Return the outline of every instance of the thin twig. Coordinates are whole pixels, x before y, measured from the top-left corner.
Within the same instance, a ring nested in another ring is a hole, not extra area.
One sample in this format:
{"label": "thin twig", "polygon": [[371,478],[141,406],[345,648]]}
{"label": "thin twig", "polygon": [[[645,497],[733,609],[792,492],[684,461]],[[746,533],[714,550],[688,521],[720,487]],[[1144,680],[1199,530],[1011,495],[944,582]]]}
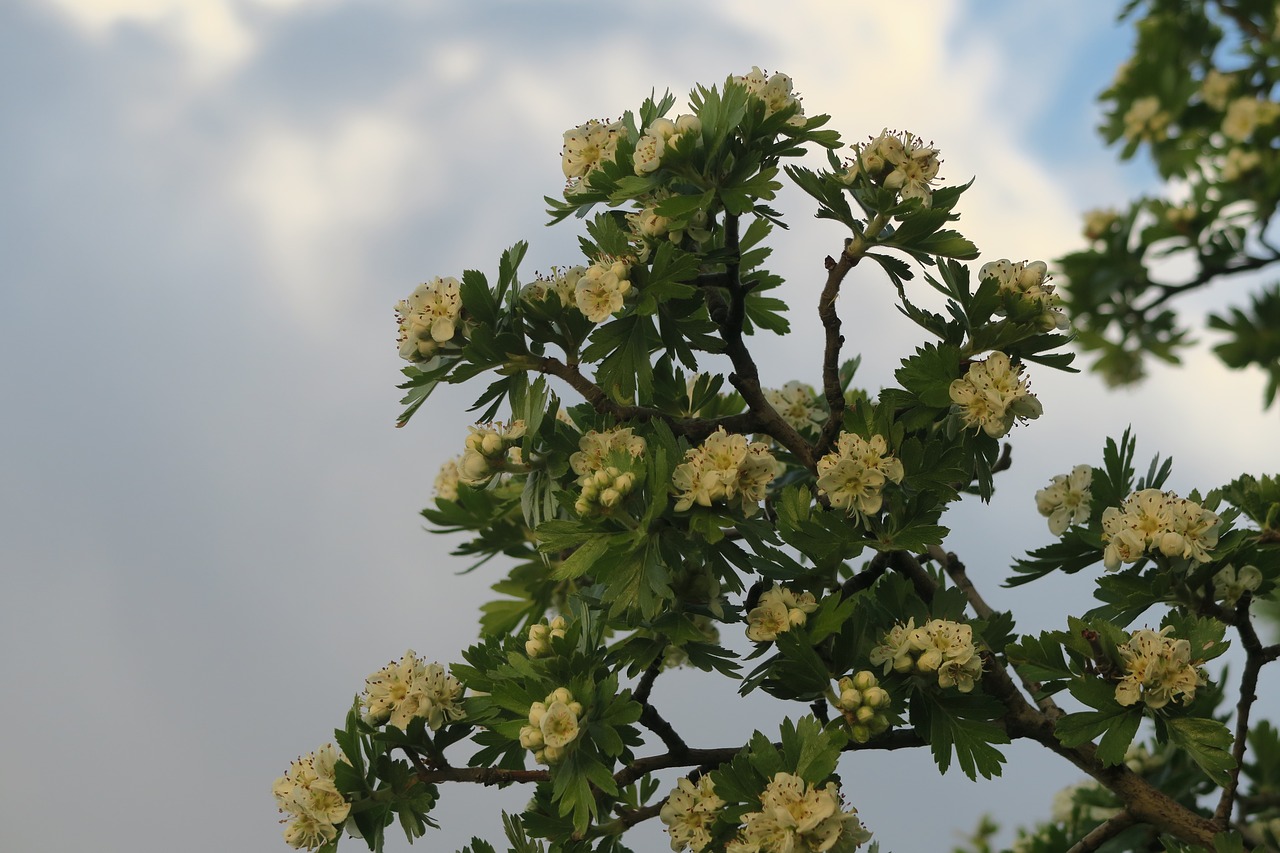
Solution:
{"label": "thin twig", "polygon": [[1244,595],[1235,609],[1235,626],[1247,655],[1241,680],[1239,700],[1237,704],[1235,740],[1231,751],[1236,764],[1229,772],[1227,781],[1214,814],[1214,823],[1224,829],[1229,825],[1234,805],[1247,744],[1250,711],[1253,703],[1257,698],[1256,691],[1259,673],[1264,663],[1264,650],[1252,623],[1249,608],[1252,596]]}
{"label": "thin twig", "polygon": [[[954,553],[946,552],[939,561],[954,584],[964,593],[975,613],[981,619],[990,620],[997,612],[985,601],[968,576],[965,566]],[[1035,701],[1040,710],[1053,721],[1064,714],[1051,696],[1042,695],[1042,685],[1019,672],[1017,668],[1010,664],[1023,686]]]}
{"label": "thin twig", "polygon": [[1069,849],[1067,853],[1090,853],[1097,850],[1104,844],[1137,823],[1136,819],[1127,812],[1123,811],[1109,819],[1095,828]]}

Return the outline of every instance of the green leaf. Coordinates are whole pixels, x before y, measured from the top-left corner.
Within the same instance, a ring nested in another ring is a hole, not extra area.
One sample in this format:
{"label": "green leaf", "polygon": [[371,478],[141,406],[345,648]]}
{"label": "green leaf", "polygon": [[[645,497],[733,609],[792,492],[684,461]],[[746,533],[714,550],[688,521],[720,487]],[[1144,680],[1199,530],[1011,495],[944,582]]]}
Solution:
{"label": "green leaf", "polygon": [[595,534],[580,546],[562,563],[553,570],[552,577],[556,580],[566,580],[579,577],[591,570],[594,566],[609,550],[613,536],[606,534]]}
{"label": "green leaf", "polygon": [[1010,738],[1001,728],[991,722],[1003,714],[1003,707],[993,699],[982,695],[938,694],[929,689],[919,689],[909,705],[913,725],[926,736],[939,771],[944,773],[949,769],[953,754],[962,771],[972,780],[979,774],[989,779],[1000,775],[1006,757],[992,744],[1008,744]]}
{"label": "green leaf", "polygon": [[1073,680],[1068,686],[1074,698],[1097,710],[1065,715],[1056,725],[1056,735],[1063,745],[1073,747],[1100,737],[1097,756],[1108,766],[1121,764],[1142,720],[1142,705],[1123,706],[1115,699],[1115,685],[1092,677],[1081,677]]}
{"label": "green leaf", "polygon": [[1217,720],[1194,717],[1173,717],[1166,721],[1170,742],[1183,749],[1215,784],[1222,786],[1228,785],[1231,770],[1236,766],[1235,760],[1228,750],[1234,741],[1226,726]]}

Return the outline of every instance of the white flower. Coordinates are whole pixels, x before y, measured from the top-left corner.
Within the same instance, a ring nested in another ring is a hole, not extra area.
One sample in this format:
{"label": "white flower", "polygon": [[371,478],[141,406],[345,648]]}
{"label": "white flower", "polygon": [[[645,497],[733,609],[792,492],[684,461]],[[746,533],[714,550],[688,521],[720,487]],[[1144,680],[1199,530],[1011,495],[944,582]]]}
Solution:
{"label": "white flower", "polygon": [[458,496],[457,488],[459,481],[458,458],[454,458],[443,463],[434,481],[435,496],[437,500],[457,501]]}
{"label": "white flower", "polygon": [[1114,209],[1091,209],[1084,214],[1084,222],[1083,235],[1090,240],[1099,240],[1106,236],[1113,226],[1120,218]]}
{"label": "white flower", "polygon": [[471,426],[465,442],[463,454],[457,464],[459,481],[472,486],[482,486],[488,483],[494,475],[504,468],[517,441],[523,438],[526,427],[523,420],[517,419],[506,425],[499,422]]}
{"label": "white flower", "polygon": [[337,836],[339,826],[346,821],[351,806],[337,789],[335,781],[336,763],[347,761],[342,752],[331,744],[326,744],[316,751],[294,761],[285,775],[275,780],[272,790],[280,811],[289,816],[284,834],[286,843],[295,848],[315,849],[333,841]]}
{"label": "white flower", "polygon": [[521,728],[519,738],[522,747],[533,751],[535,760],[545,764],[557,764],[565,758],[569,744],[576,740],[580,732],[580,722],[584,710],[582,704],[576,701],[568,689],[561,687],[548,694],[544,702],[532,702],[528,715],[528,725]]}
{"label": "white flower", "polygon": [[462,719],[466,714],[460,703],[464,689],[458,680],[446,672],[440,663],[427,663],[419,659],[411,649],[398,661],[394,661],[366,678],[366,689],[361,701],[364,720],[371,725],[389,724],[406,731],[414,718],[423,718],[432,730],[437,730],[447,722]]}
{"label": "white flower", "polygon": [[1280,113],[1280,105],[1269,101],[1251,97],[1243,97],[1233,100],[1227,108],[1222,124],[1222,131],[1225,136],[1237,142],[1242,142],[1249,138],[1258,127],[1273,122]]}
{"label": "white flower", "polygon": [[749,74],[734,76],[733,80],[745,86],[749,94],[758,98],[764,102],[767,116],[793,106],[797,107],[796,117],[803,117],[803,109],[799,102],[799,98],[793,92],[793,80],[787,75],[779,72],[769,76],[758,67],[754,66]]}
{"label": "white flower", "polygon": [[1259,569],[1252,565],[1246,565],[1237,570],[1234,565],[1226,565],[1213,576],[1214,597],[1222,600],[1226,606],[1233,607],[1246,592],[1251,592],[1258,589],[1263,578]]}
{"label": "white flower", "polygon": [[[989,278],[997,280],[1000,293],[1013,294],[1024,307],[1019,310],[1017,319],[1034,322],[1044,331],[1068,329],[1069,323],[1061,307],[1061,298],[1056,295],[1054,286],[1048,283],[1047,265],[1041,261],[1022,261],[1014,263],[1004,259],[984,264],[978,275],[983,281]],[[1006,313],[1003,308],[996,312],[1002,316]]]}
{"label": "white flower", "polygon": [[671,850],[676,851],[691,850],[695,853],[700,853],[711,841],[710,828],[715,821],[718,811],[725,806],[725,802],[715,794],[713,781],[709,775],[702,775],[696,784],[686,778],[680,778],[662,806],[659,816],[670,837]]}
{"label": "white flower", "polygon": [[753,515],[765,494],[768,485],[780,472],[782,467],[768,451],[768,445],[762,442],[748,442],[744,435],[727,433],[721,426],[699,446],[687,451],[683,463],[673,472],[672,487],[679,496],[675,508],[681,512],[696,504],[709,507],[718,502],[739,503],[745,515]]}
{"label": "white flower", "polygon": [[462,307],[459,280],[451,277],[437,277],[428,282],[419,285],[408,298],[398,303],[395,308],[399,324],[399,354],[403,359],[414,362],[425,362],[435,355],[441,344],[452,340],[459,324]]}
{"label": "white flower", "polygon": [[1069,475],[1057,475],[1053,477],[1049,486],[1036,492],[1035,497],[1038,513],[1048,518],[1049,530],[1058,537],[1072,524],[1083,524],[1087,522],[1090,514],[1092,468],[1087,465],[1079,465],[1074,467]]}
{"label": "white flower", "polygon": [[761,811],[742,814],[743,828],[738,838],[725,849],[732,851],[791,852],[831,850],[842,838],[852,847],[862,846],[872,835],[860,823],[856,810],[842,811],[839,794],[833,782],[819,789],[796,775],[780,772],[775,775],[760,796]]}
{"label": "white flower", "polygon": [[1127,141],[1144,140],[1158,141],[1166,138],[1170,115],[1162,110],[1159,99],[1153,95],[1134,100],[1123,118],[1123,136]]}
{"label": "white flower", "polygon": [[993,352],[987,360],[973,362],[964,376],[952,382],[949,391],[955,410],[961,417],[965,427],[978,427],[994,438],[1000,438],[1008,432],[1016,420],[1027,420],[1039,417],[1043,409],[1038,399],[1030,392],[1028,382],[1020,376],[1021,368],[1014,368],[1006,355],[1000,352]]}
{"label": "white flower", "polygon": [[1222,111],[1226,109],[1229,96],[1234,84],[1234,77],[1211,68],[1206,74],[1200,89],[1201,97],[1205,104],[1218,111]]}
{"label": "white flower", "polygon": [[575,289],[575,304],[588,319],[596,323],[603,322],[623,307],[625,295],[630,291],[629,264],[619,260],[594,262],[577,282]]}
{"label": "white flower", "polygon": [[1135,562],[1147,553],[1157,550],[1165,556],[1200,562],[1209,562],[1209,550],[1216,546],[1221,519],[1214,513],[1171,492],[1162,492],[1157,489],[1145,489],[1127,496],[1120,507],[1107,507],[1102,514],[1102,540],[1105,544],[1104,565],[1110,572],[1118,569],[1122,563]]}
{"label": "white flower", "polygon": [[817,484],[820,495],[826,495],[832,508],[848,510],[850,514],[870,515],[879,511],[883,501],[881,490],[887,479],[900,484],[904,474],[901,462],[887,453],[887,443],[883,436],[873,435],[869,440],[855,434],[841,432],[836,449],[819,460],[816,467],[818,475]]}
{"label": "white flower", "polygon": [[569,179],[571,188],[605,162],[614,162],[618,139],[625,134],[625,128],[620,121],[608,124],[593,119],[564,133],[564,146],[562,152],[562,167],[565,177]]}
{"label": "white flower", "polygon": [[797,381],[787,382],[781,389],[765,389],[763,393],[766,399],[785,421],[799,432],[811,434],[825,423],[827,415],[812,387]]}
{"label": "white flower", "polygon": [[525,644],[526,654],[530,657],[539,657],[549,654],[551,650],[550,642],[552,638],[563,638],[566,633],[567,625],[564,617],[558,616],[546,623],[535,623],[529,627],[528,638]]}
{"label": "white flower", "polygon": [[1185,705],[1193,701],[1197,687],[1206,681],[1192,661],[1188,640],[1169,637],[1173,626],[1167,626],[1159,632],[1148,629],[1141,629],[1132,633],[1129,641],[1118,649],[1124,664],[1125,672],[1116,687],[1116,700],[1120,704],[1128,707],[1142,700],[1149,709],[1162,708],[1176,697]]}
{"label": "white flower", "polygon": [[767,642],[775,640],[778,634],[788,631],[793,627],[805,624],[808,614],[814,612],[818,605],[812,593],[806,591],[798,594],[785,587],[776,585],[760,595],[757,605],[748,614],[747,637],[756,642]]}

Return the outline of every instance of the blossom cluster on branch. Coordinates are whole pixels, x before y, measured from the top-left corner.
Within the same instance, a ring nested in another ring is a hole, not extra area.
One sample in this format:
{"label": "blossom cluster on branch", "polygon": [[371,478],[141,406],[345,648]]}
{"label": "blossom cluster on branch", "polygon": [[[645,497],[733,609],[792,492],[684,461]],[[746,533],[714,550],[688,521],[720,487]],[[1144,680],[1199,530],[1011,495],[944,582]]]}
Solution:
{"label": "blossom cluster on branch", "polygon": [[[563,188],[546,199],[552,223],[583,219],[582,255],[544,275],[521,276],[524,242],[504,252],[495,272],[431,279],[398,305],[406,424],[440,384],[485,379],[461,455],[442,466],[424,519],[436,530],[462,535],[454,553],[500,575],[479,617],[481,638],[446,668],[409,653],[369,676],[329,751],[298,762],[275,786],[289,844],[332,852],[344,828],[376,851],[395,821],[412,841],[430,831],[441,784],[531,785],[529,805],[503,822],[512,850],[616,853],[630,828],[657,817],[677,852],[854,851],[871,836],[841,792],[840,757],[853,750],[927,747],[940,771],[990,778],[1002,772],[1007,743],[1030,739],[1094,778],[1113,811],[1087,813],[1180,844],[1212,845],[1241,807],[1240,787],[1261,779],[1243,759],[1258,671],[1280,653],[1257,638],[1249,607],[1280,579],[1280,480],[1247,477],[1184,500],[1167,489],[1168,462],[1135,477],[1133,437],[1107,441],[1100,465],[1079,464],[1034,495],[1055,540],[1014,563],[1010,586],[1061,573],[1093,572],[1101,607],[1055,631],[1016,635],[1013,616],[990,607],[948,543],[948,510],[960,500],[990,500],[1013,455],[1006,440],[1051,409],[1029,390],[1033,372],[1070,367],[1066,308],[1044,262],[995,259],[971,268],[980,251],[956,229],[964,186],[940,182],[940,151],[913,133],[886,130],[851,150],[820,116],[805,113],[789,76],[757,69],[693,91],[682,112],[668,93],[612,120],[589,120],[563,134]],[[798,291],[765,265],[783,214],[772,206],[786,178],[846,232],[815,271],[822,354],[805,377],[769,386],[759,336],[789,334]],[[694,745],[664,714],[654,683],[677,666],[777,699],[780,719],[764,721],[745,743]],[[855,385],[859,354],[847,352],[841,313],[864,308],[849,274],[860,265],[877,271],[918,334],[885,388]],[[1237,631],[1247,659],[1232,733],[1207,665],[1227,648],[1226,629]],[[1149,719],[1151,749],[1168,763],[1119,770]],[[1174,126],[1144,105],[1130,120],[1149,139]],[[1052,829],[1083,845],[1097,826],[1062,821]],[[1160,628],[1127,629],[1153,607],[1168,611]],[[829,169],[812,169],[801,156],[824,151]],[[1211,816],[1198,802],[1210,790],[1222,792]],[[465,853],[495,849],[477,837]],[[1271,120],[1258,108],[1255,134]]]}

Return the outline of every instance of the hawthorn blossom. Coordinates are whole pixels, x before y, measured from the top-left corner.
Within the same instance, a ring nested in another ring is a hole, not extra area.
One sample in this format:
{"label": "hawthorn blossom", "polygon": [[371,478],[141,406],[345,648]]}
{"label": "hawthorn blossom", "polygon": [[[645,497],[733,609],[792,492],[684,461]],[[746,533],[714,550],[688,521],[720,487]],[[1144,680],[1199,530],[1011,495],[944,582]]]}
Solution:
{"label": "hawthorn blossom", "polygon": [[938,150],[911,133],[886,130],[868,142],[849,146],[855,151],[854,160],[835,176],[842,182],[850,185],[863,173],[873,182],[898,192],[901,200],[920,199],[924,207],[930,207],[932,194],[932,183],[936,179],[941,163]]}
{"label": "hawthorn blossom", "polygon": [[798,381],[790,381],[779,389],[765,389],[763,393],[769,403],[788,424],[801,433],[811,433],[825,423],[827,414],[812,387]]}
{"label": "hawthorn blossom", "polygon": [[1235,566],[1229,564],[1218,571],[1213,578],[1214,598],[1222,600],[1227,607],[1234,607],[1243,595],[1258,589],[1263,579],[1261,572],[1258,568],[1252,565],[1246,565],[1237,570]]}
{"label": "hawthorn blossom", "polygon": [[939,619],[932,619],[919,628],[915,627],[913,618],[904,625],[899,623],[886,635],[882,644],[873,649],[868,658],[873,665],[884,664],[884,671],[913,672],[921,676],[936,673],[939,686],[943,688],[954,687],[962,693],[971,693],[982,670],[982,661],[974,643],[970,625]]}
{"label": "hawthorn blossom", "polygon": [[872,834],[864,828],[858,818],[856,809],[842,812],[840,797],[835,783],[829,782],[821,789],[793,774],[778,771],[760,795],[761,810],[742,814],[743,828],[738,836],[725,847],[729,853],[769,853],[831,850],[842,838],[857,848],[869,840]]}
{"label": "hawthorn blossom", "polygon": [[294,761],[285,775],[275,780],[272,790],[280,812],[288,816],[282,822],[288,823],[283,835],[287,844],[296,849],[315,849],[331,842],[337,837],[339,827],[346,821],[351,805],[337,789],[335,779],[337,762],[347,760],[340,750],[331,744],[326,744],[318,750]]}
{"label": "hawthorn blossom", "polygon": [[1163,492],[1158,489],[1145,489],[1127,496],[1119,507],[1107,507],[1101,516],[1104,565],[1109,572],[1119,569],[1121,564],[1135,562],[1145,555],[1157,551],[1167,557],[1203,563],[1209,561],[1209,551],[1216,546],[1221,519],[1218,515],[1194,502],[1181,498],[1172,492]]}
{"label": "hawthorn blossom", "polygon": [[1170,114],[1162,109],[1159,99],[1153,95],[1134,100],[1123,118],[1123,135],[1126,141],[1159,141],[1167,138],[1167,129],[1170,122]]}
{"label": "hawthorn blossom", "polygon": [[856,743],[865,743],[874,735],[884,731],[890,726],[885,712],[891,701],[888,692],[879,686],[874,674],[866,669],[851,676],[842,677],[838,682],[838,691],[831,702],[842,713],[849,725],[852,738]]}
{"label": "hawthorn blossom", "polygon": [[1231,90],[1234,85],[1234,76],[1220,72],[1215,69],[1210,69],[1206,74],[1201,84],[1200,93],[1202,101],[1211,108],[1220,112],[1226,110]]}
{"label": "hawthorn blossom", "polygon": [[871,515],[879,511],[883,501],[881,490],[886,481],[901,483],[904,474],[901,462],[887,453],[887,443],[883,436],[876,434],[867,440],[856,434],[841,432],[836,449],[819,460],[816,467],[819,495],[826,495],[832,508],[848,510],[849,514]]}
{"label": "hawthorn blossom", "polygon": [[557,297],[561,307],[576,306],[576,285],[586,271],[586,267],[577,265],[563,269],[553,266],[550,278],[538,278],[522,287],[521,298],[527,301],[544,302],[554,293]]}
{"label": "hawthorn blossom", "polygon": [[1028,382],[1021,375],[1021,366],[1015,368],[1003,352],[993,352],[986,360],[972,362],[964,377],[952,381],[949,390],[950,397],[966,428],[979,428],[995,439],[1005,435],[1017,420],[1037,419],[1044,411],[1040,401],[1030,392]]}
{"label": "hawthorn blossom", "polygon": [[687,510],[694,504],[709,507],[716,503],[740,504],[743,513],[749,516],[756,512],[760,501],[764,499],[768,484],[780,473],[782,467],[769,452],[768,445],[762,442],[748,442],[744,435],[727,433],[722,426],[701,445],[686,452],[683,463],[675,469],[672,479],[673,489],[679,496],[675,507],[677,511]]}
{"label": "hawthorn blossom", "polygon": [[625,297],[631,288],[629,278],[630,266],[622,260],[602,260],[592,264],[579,279],[575,287],[575,305],[591,321],[597,323],[603,322],[623,307]]}
{"label": "hawthorn blossom", "polygon": [[818,605],[812,593],[805,591],[798,594],[785,587],[776,585],[760,595],[756,606],[748,613],[746,637],[756,642],[769,642],[775,640],[778,634],[788,631],[793,627],[805,624],[808,615],[816,610]]}
{"label": "hawthorn blossom", "polygon": [[1038,512],[1047,518],[1050,532],[1060,537],[1069,525],[1086,523],[1089,519],[1092,497],[1091,492],[1092,468],[1087,465],[1079,465],[1074,467],[1069,475],[1057,475],[1052,478],[1050,485],[1036,492],[1035,497]]}
{"label": "hawthorn blossom", "polygon": [[670,844],[673,851],[691,850],[695,853],[700,853],[711,841],[710,829],[720,809],[724,808],[725,802],[715,794],[713,781],[709,774],[703,774],[696,783],[682,777],[662,805],[659,817],[670,837]]}
{"label": "hawthorn blossom", "polygon": [[1189,641],[1171,637],[1172,626],[1167,626],[1158,632],[1148,629],[1141,629],[1132,633],[1128,642],[1118,648],[1124,665],[1124,673],[1116,687],[1116,702],[1128,707],[1141,701],[1150,709],[1160,709],[1176,698],[1184,705],[1194,700],[1197,687],[1205,683],[1205,677],[1192,662]]}
{"label": "hawthorn blossom", "polygon": [[625,126],[620,122],[606,123],[594,119],[563,133],[564,145],[562,151],[562,169],[571,190],[575,188],[595,170],[605,162],[614,162],[618,140],[626,134]]}
{"label": "hawthorn blossom", "polygon": [[455,457],[443,463],[434,481],[435,496],[437,500],[457,501],[458,497],[459,472],[458,467],[459,458]]}
{"label": "hawthorn blossom", "polygon": [[1093,209],[1085,212],[1084,219],[1083,236],[1089,240],[1101,240],[1108,234],[1114,224],[1118,222],[1119,216],[1114,209]]}
{"label": "hawthorn blossom", "polygon": [[562,638],[566,635],[567,624],[563,616],[556,616],[547,623],[540,622],[529,626],[528,638],[525,644],[526,653],[529,657],[534,658],[551,654],[551,638]]}
{"label": "hawthorn blossom", "polygon": [[528,713],[528,724],[520,729],[519,740],[522,747],[533,751],[536,762],[550,765],[560,763],[564,758],[568,746],[576,740],[581,731],[580,722],[584,712],[582,704],[576,700],[567,688],[561,687],[548,694],[544,702],[533,702]]}
{"label": "hawthorn blossom", "polygon": [[412,362],[424,362],[430,360],[443,344],[453,339],[461,322],[462,305],[459,280],[452,277],[436,277],[430,281],[419,285],[410,295],[395,306],[398,322],[399,357]]}
{"label": "hawthorn blossom", "polygon": [[508,424],[497,422],[471,426],[465,442],[463,454],[457,464],[459,482],[473,486],[483,486],[505,467],[516,442],[523,438],[526,427],[523,420],[517,419]]}
{"label": "hawthorn blossom", "polygon": [[361,700],[364,722],[375,726],[387,724],[406,731],[414,718],[423,718],[432,730],[437,730],[445,724],[466,717],[461,702],[464,687],[438,663],[427,663],[417,657],[413,650],[408,650],[399,661],[394,661],[366,678],[366,689]]}
{"label": "hawthorn blossom", "polygon": [[[1013,294],[1033,316],[1034,322],[1044,331],[1068,329],[1069,323],[1061,307],[1061,298],[1054,292],[1055,288],[1048,283],[1047,265],[1042,261],[1021,261],[1014,263],[1006,259],[1001,259],[983,265],[979,273],[980,280],[995,279],[1001,294]],[[1005,314],[1001,308],[997,313]]]}
{"label": "hawthorn blossom", "polygon": [[1228,105],[1222,124],[1222,131],[1225,136],[1237,142],[1242,142],[1248,139],[1258,127],[1273,122],[1280,113],[1280,104],[1252,97],[1242,97],[1234,100]]}
{"label": "hawthorn blossom", "polygon": [[758,67],[753,66],[752,71],[745,75],[737,75],[733,77],[734,82],[744,85],[747,89],[748,93],[764,102],[767,116],[788,108],[795,107],[797,112],[787,123],[802,126],[804,122],[803,111],[799,97],[793,93],[793,80],[787,75],[779,72],[769,76]]}

